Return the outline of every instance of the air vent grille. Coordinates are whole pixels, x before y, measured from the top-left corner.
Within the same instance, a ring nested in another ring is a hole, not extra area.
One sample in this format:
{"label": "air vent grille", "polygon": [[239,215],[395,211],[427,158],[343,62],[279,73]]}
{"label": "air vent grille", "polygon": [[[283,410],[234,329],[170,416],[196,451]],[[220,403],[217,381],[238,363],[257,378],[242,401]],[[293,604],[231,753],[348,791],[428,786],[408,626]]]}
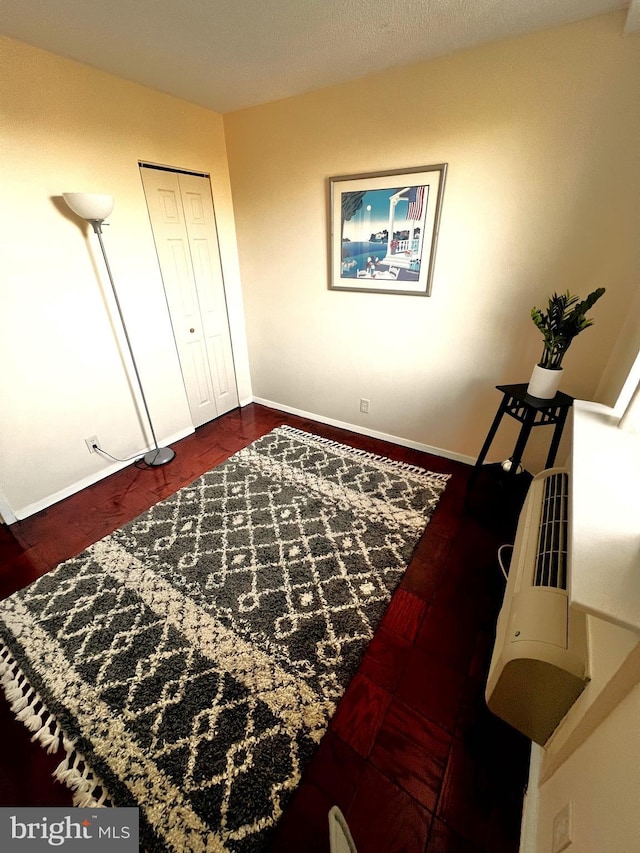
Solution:
{"label": "air vent grille", "polygon": [[534,585],[566,590],[567,584],[567,549],[568,527],[568,473],[558,472],[549,475],[545,482],[537,549]]}

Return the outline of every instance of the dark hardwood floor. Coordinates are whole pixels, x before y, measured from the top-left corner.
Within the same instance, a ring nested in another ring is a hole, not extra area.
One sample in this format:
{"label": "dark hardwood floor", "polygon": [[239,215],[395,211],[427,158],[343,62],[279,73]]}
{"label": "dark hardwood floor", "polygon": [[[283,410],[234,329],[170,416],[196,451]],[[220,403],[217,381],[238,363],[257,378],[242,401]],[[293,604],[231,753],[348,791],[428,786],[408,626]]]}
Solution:
{"label": "dark hardwood floor", "polygon": [[[481,514],[470,510],[465,498],[469,466],[316,423],[252,404],[223,416],[175,445],[176,460],[159,469],[140,469],[134,465],[33,516],[8,527],[0,525],[0,596],[7,596],[107,534],[282,422],[376,453],[453,475],[408,569],[320,745],[280,823],[273,848],[280,853],[328,851],[327,812],[336,803],[347,817],[359,853],[517,853],[530,743],[486,709],[484,689],[504,583],[495,552],[511,535],[486,503]],[[32,742],[26,729],[15,720],[2,695],[0,709],[3,743],[0,752],[0,805],[65,805],[71,802],[68,790],[49,776],[62,757],[49,755]]]}

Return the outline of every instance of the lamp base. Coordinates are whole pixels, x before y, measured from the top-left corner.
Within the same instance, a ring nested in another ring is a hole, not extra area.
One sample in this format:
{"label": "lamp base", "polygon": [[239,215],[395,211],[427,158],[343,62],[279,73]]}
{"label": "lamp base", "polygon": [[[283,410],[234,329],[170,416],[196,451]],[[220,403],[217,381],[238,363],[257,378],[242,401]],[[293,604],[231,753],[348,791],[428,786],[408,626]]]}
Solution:
{"label": "lamp base", "polygon": [[166,464],[173,460],[176,454],[171,448],[157,448],[146,453],[143,458],[144,462],[151,467],[158,467]]}

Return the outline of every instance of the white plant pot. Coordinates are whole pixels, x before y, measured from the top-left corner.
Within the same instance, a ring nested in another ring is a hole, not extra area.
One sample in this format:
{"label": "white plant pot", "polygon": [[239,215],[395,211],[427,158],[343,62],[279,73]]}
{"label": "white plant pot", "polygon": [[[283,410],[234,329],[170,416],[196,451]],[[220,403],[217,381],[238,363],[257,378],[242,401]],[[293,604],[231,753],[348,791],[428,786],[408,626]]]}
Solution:
{"label": "white plant pot", "polygon": [[540,399],[552,399],[557,393],[563,374],[563,368],[553,369],[544,368],[539,365],[535,365],[528,385],[527,392],[529,395]]}

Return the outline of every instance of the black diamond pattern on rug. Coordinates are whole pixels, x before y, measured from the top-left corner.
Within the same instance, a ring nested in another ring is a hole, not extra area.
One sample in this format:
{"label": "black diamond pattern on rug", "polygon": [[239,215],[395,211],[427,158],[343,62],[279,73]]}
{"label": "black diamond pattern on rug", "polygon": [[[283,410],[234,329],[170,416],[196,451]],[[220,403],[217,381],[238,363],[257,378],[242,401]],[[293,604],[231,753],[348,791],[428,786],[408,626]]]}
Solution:
{"label": "black diamond pattern on rug", "polygon": [[62,740],[68,756],[59,769],[58,777],[75,788],[77,804],[139,805],[145,850],[227,850],[242,853],[262,850],[370,640],[448,478],[360,452],[284,426],[267,435],[165,501],[0,605],[1,666],[4,689],[16,713],[46,746]]}

